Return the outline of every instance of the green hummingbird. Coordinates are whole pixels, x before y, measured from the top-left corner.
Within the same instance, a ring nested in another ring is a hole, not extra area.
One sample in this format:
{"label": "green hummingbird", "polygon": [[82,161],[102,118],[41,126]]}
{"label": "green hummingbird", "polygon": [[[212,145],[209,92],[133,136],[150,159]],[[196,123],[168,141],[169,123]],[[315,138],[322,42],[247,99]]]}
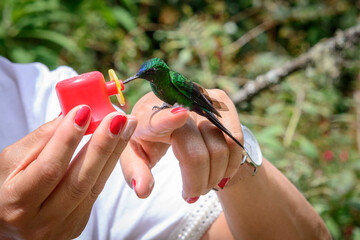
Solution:
{"label": "green hummingbird", "polygon": [[140,78],[149,81],[153,92],[160,99],[164,102],[164,105],[160,107],[156,106],[152,109],[162,109],[170,107],[176,104],[186,107],[187,109],[207,118],[212,123],[227,135],[240,146],[244,149],[244,147],[230,132],[227,128],[226,129],[217,118],[221,116],[217,109],[225,111],[229,109],[224,104],[217,101],[209,96],[204,88],[200,86],[200,85],[189,80],[181,74],[171,70],[163,60],[158,58],[153,58],[143,63],[137,73],[123,82],[125,84],[133,80]]}

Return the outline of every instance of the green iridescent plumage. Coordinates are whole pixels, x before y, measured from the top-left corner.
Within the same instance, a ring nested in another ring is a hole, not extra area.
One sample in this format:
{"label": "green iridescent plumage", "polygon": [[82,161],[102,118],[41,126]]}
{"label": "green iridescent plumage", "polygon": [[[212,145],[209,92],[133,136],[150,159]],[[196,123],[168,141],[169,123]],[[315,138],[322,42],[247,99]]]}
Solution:
{"label": "green iridescent plumage", "polygon": [[153,58],[143,63],[140,68],[137,74],[127,79],[123,83],[125,84],[138,78],[144,79],[150,82],[152,90],[156,96],[167,104],[172,106],[176,103],[185,107],[205,117],[216,126],[236,142],[240,146],[244,148],[242,144],[235,138],[232,135],[221,123],[216,116],[221,117],[220,113],[218,112],[216,108],[227,108],[223,104],[209,97],[204,88],[188,79],[179,73],[171,70],[169,68],[163,60],[158,58]]}

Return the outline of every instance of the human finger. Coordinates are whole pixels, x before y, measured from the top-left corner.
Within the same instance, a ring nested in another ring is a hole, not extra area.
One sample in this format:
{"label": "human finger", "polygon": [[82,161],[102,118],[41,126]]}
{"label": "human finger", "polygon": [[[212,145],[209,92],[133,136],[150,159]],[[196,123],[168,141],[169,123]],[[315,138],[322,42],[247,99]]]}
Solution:
{"label": "human finger", "polygon": [[[236,109],[234,105],[231,100],[224,91],[215,89],[213,90],[209,90],[208,92],[212,98],[216,99],[224,103],[227,107],[229,111],[221,111],[221,118],[218,118],[219,120],[230,132],[240,143],[244,144],[244,138],[243,140],[242,130],[238,114]],[[228,146],[229,152],[228,164],[226,172],[224,174],[225,178],[230,178],[236,174],[239,169],[242,159],[242,154],[244,149],[233,141],[230,137],[224,134],[224,136]]]}
{"label": "human finger", "polygon": [[204,194],[207,189],[210,170],[209,153],[199,130],[195,122],[192,118],[189,118],[186,124],[173,132],[171,139],[172,148],[176,157],[179,161],[183,184],[183,198],[190,203],[194,202],[198,199],[200,195]]}
{"label": "human finger", "polygon": [[16,191],[27,203],[35,205],[40,205],[48,196],[52,192],[63,177],[74,152],[77,146],[87,129],[90,121],[91,110],[88,106],[84,105],[73,108],[67,115],[66,115],[59,125],[54,134],[39,155],[36,160],[31,163],[19,176],[13,179],[15,181],[14,186],[16,186]]}
{"label": "human finger", "polygon": [[170,139],[174,130],[184,125],[189,116],[189,111],[182,107],[157,110],[153,110],[153,106],[158,106],[163,103],[151,92],[142,97],[134,107],[132,113],[138,120],[138,125],[129,144],[125,149],[120,159],[121,166],[126,180],[140,198],[145,198],[151,193],[154,182],[151,172],[151,168],[157,163],[166,152],[170,145]]}
{"label": "human finger", "polygon": [[[151,170],[152,165],[150,158],[143,148],[140,142],[131,139],[129,143],[126,147],[121,155],[120,162],[123,174],[125,179],[127,183],[134,191],[139,198],[145,198],[149,196],[153,188],[154,184],[154,179]],[[150,150],[150,145],[154,148],[152,148],[156,155],[164,155],[169,146],[168,144],[162,143],[150,143],[147,145]]]}
{"label": "human finger", "polygon": [[7,147],[1,152],[0,159],[0,182],[9,181],[28,166],[31,162],[35,160],[53,135],[55,131],[60,123],[62,117],[60,117],[42,125],[15,143]]}
{"label": "human finger", "polygon": [[198,126],[209,153],[210,159],[210,171],[208,183],[208,188],[212,188],[217,187],[223,188],[226,183],[228,176],[225,175],[228,166],[229,154],[229,148],[222,132],[215,126],[208,121],[204,120],[198,124]]}
{"label": "human finger", "polygon": [[134,134],[135,139],[139,138],[146,141],[151,142],[157,142],[170,143],[170,137],[173,131],[178,128],[185,124],[189,116],[189,112],[184,108],[180,107],[176,108],[167,108],[159,110],[153,110],[153,106],[159,106],[163,103],[157,99],[153,93],[149,93],[142,97],[139,101],[134,107],[132,111],[132,115],[136,116],[139,121],[137,129]]}
{"label": "human finger", "polygon": [[137,124],[137,119],[131,116],[127,116],[127,121],[125,126],[120,134],[120,139],[117,144],[112,154],[109,159],[105,164],[95,184],[91,188],[84,200],[80,204],[71,214],[72,215],[84,214],[87,210],[91,208],[95,201],[98,196],[103,189],[108,178],[115,167],[123,150],[135,129]]}
{"label": "human finger", "polygon": [[[108,161],[113,161],[122,151],[126,144],[126,143],[120,139],[121,132],[127,121],[127,117],[119,113],[115,112],[106,116],[102,121],[91,137],[90,141],[86,144],[72,161],[64,177],[57,187],[47,200],[42,205],[42,210],[48,214],[52,213],[55,215],[59,214],[62,216],[66,216],[72,212],[85,198],[92,190],[95,197],[100,193],[101,189],[93,189],[104,167]],[[114,149],[120,141],[121,143],[118,149]],[[61,209],[60,213],[57,209]]]}

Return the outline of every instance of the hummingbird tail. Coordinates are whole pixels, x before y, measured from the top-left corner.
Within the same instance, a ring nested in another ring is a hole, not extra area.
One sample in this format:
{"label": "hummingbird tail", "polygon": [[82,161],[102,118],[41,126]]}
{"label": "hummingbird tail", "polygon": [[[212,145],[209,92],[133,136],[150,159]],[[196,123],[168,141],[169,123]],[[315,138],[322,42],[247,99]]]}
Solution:
{"label": "hummingbird tail", "polygon": [[216,117],[213,113],[204,111],[200,115],[204,116],[217,127],[227,135],[235,142],[241,147],[245,150],[244,146],[232,135],[228,129],[224,127],[221,123]]}

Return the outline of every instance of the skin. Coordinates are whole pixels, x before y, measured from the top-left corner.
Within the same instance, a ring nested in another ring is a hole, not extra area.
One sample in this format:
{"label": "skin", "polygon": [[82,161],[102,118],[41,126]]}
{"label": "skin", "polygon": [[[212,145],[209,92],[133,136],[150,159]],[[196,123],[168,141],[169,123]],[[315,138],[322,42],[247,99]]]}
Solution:
{"label": "skin", "polygon": [[89,120],[83,128],[73,122],[76,114],[80,106],[70,111],[65,117],[61,116],[39,128],[22,139],[4,149],[0,154],[0,239],[70,239],[79,235],[86,225],[94,202],[104,186],[128,140],[125,133],[132,133],[136,126],[137,120],[128,118],[126,124],[122,131],[117,135],[111,134],[109,127],[111,120],[121,113],[112,113],[105,117],[87,145],[86,144],[69,165],[71,157],[89,125]]}
{"label": "skin", "polygon": [[[183,180],[183,196],[185,200],[206,194],[224,178],[231,179],[223,190],[217,192],[224,211],[205,234],[202,239],[332,239],[322,219],[290,181],[268,161],[264,159],[263,166],[259,167],[256,175],[252,176],[253,168],[245,164],[240,166],[242,150],[236,143],[201,116],[182,109],[176,113],[171,113],[172,109],[165,109],[154,114],[151,108],[155,105],[159,106],[163,103],[152,93],[148,93],[133,108],[132,114],[141,120],[129,144],[125,149],[121,157],[121,163],[125,178],[131,187],[134,180],[136,181],[135,192],[141,198],[146,198],[151,192],[154,181],[150,170],[161,158],[171,144],[180,166]],[[230,110],[222,113],[221,121],[243,144],[243,139],[241,127],[236,110],[230,99],[222,90],[208,90],[209,94],[216,99],[225,103]]]}

